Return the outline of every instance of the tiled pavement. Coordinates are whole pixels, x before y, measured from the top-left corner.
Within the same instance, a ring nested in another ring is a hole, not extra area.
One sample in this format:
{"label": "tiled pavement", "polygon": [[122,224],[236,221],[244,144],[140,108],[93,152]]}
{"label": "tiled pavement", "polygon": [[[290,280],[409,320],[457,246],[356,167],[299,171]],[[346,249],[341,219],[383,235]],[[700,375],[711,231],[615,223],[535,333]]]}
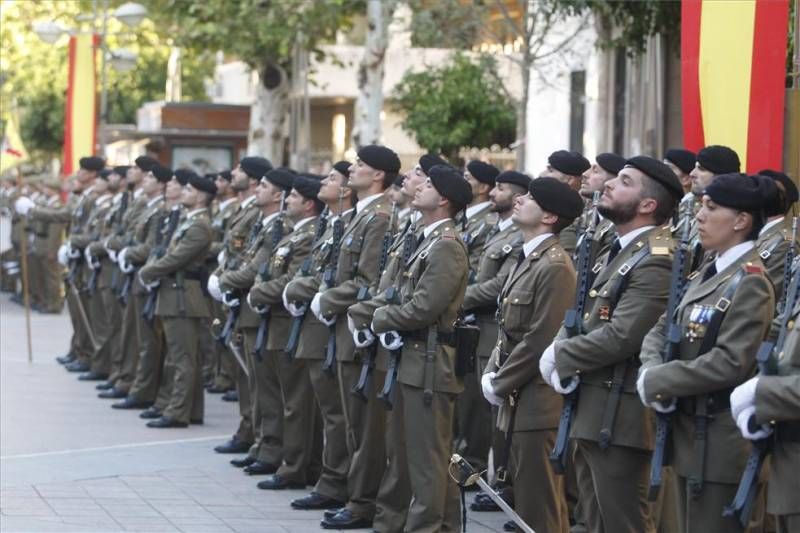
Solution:
{"label": "tiled pavement", "polygon": [[[259,478],[248,477],[227,463],[230,457],[213,453],[212,446],[228,437],[236,422],[235,406],[220,401],[218,396],[206,395],[206,424],[181,430],[149,430],[133,412],[113,412],[106,402],[96,399],[92,384],[78,382],[52,360],[68,343],[69,325],[67,315],[32,315],[35,363],[26,363],[24,324],[21,309],[0,295],[0,532],[111,532],[115,531],[254,532],[317,532],[321,513],[292,511],[288,504],[303,491],[261,491],[255,486]],[[470,513],[469,532],[500,531],[504,518],[498,513]]]}

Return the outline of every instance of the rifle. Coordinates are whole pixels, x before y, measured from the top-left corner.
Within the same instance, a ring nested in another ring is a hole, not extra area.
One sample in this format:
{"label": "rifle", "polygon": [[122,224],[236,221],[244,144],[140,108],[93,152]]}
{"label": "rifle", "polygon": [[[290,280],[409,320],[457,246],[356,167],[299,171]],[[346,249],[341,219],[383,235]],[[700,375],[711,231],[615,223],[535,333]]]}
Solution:
{"label": "rifle", "polygon": [[792,264],[798,252],[797,237],[798,239],[798,222],[800,222],[799,218],[795,216],[792,220],[792,226],[790,246],[786,253],[783,274],[784,272],[784,279],[782,296],[777,305],[777,314],[781,314],[787,308],[786,303],[789,297],[789,286],[791,282],[791,274]]}
{"label": "rifle", "polygon": [[[774,433],[762,439],[753,441],[752,448],[738,486],[733,502],[724,508],[722,515],[728,517],[736,515],[744,528],[748,526],[757,488],[759,475],[767,456],[771,453],[774,440]],[[756,355],[760,375],[767,376],[777,374],[777,360],[784,347],[785,341],[789,331],[790,314],[800,297],[800,269],[798,269],[792,282],[790,273],[791,288],[784,291],[787,297],[785,311],[782,316],[781,325],[776,342],[765,341],[761,344]],[[756,430],[754,417],[748,423],[750,431]]]}
{"label": "rifle", "polygon": [[[125,213],[128,207],[129,202],[129,198],[132,193],[129,191],[124,191],[120,200],[120,205],[114,214],[112,220],[113,228],[113,233],[121,237],[124,234],[123,219]],[[119,280],[119,275],[121,272],[118,268],[114,268],[112,273],[111,286],[112,293],[119,296],[117,288]]]}
{"label": "rifle", "polygon": [[[344,230],[344,224],[341,216],[344,191],[343,188],[340,193],[339,202],[339,217],[333,222],[332,243],[331,255],[324,271],[322,280],[324,287],[329,288],[335,286],[336,282],[338,263],[341,241]],[[329,326],[329,333],[325,353],[325,358],[323,364],[323,371],[330,376],[335,375],[336,353],[336,326],[333,324]]]}
{"label": "rifle", "polygon": [[[382,389],[377,396],[384,403],[387,410],[392,410],[394,393],[398,372],[399,363],[402,353],[402,349],[390,350],[387,371]],[[415,235],[415,227],[412,223],[408,228],[404,237],[402,253],[402,265],[404,269],[417,246],[417,241]],[[397,286],[390,286],[385,293],[388,304],[394,304],[398,303],[399,297],[399,290]]]}
{"label": "rifle", "polygon": [[[289,359],[293,359],[298,345],[301,329],[305,319],[308,309],[309,302],[303,302],[301,306],[302,315],[293,317],[286,346],[284,350]],[[331,212],[327,206],[320,217],[316,233],[312,244],[312,248],[324,234],[327,228],[327,222]],[[310,254],[302,263],[299,274],[303,277],[309,276],[312,268],[312,258]]]}
{"label": "rifle", "polygon": [[[268,341],[269,323],[271,316],[271,309],[267,307],[261,316],[253,348],[251,352],[254,357],[260,362],[262,361],[262,352]],[[279,212],[272,227],[271,240],[271,249],[273,253],[277,245],[283,237],[283,229],[286,192],[282,191]],[[270,280],[271,276],[270,267],[271,262],[265,262],[259,269],[259,274],[260,280],[265,282]]]}
{"label": "rifle", "polygon": [[[151,253],[151,257],[158,259],[165,255],[173,233],[177,227],[181,213],[181,209],[173,209],[166,215],[162,216],[161,222],[164,226],[156,235],[156,240],[154,248]],[[152,325],[155,314],[156,301],[158,293],[158,286],[148,293],[148,296],[142,311],[142,316],[148,323]]]}
{"label": "rifle", "polygon": [[[666,363],[677,358],[681,339],[681,328],[680,319],[675,312],[682,298],[687,285],[686,272],[687,261],[690,251],[690,224],[693,213],[693,197],[683,215],[683,226],[679,245],[673,256],[670,290],[665,316],[669,321],[666,334],[666,341],[662,349],[662,361]],[[666,458],[668,437],[670,429],[672,414],[657,412],[655,446],[650,465],[650,480],[648,488],[648,501],[656,501],[662,482],[662,470]]]}
{"label": "rifle", "polygon": [[[597,223],[597,211],[601,192],[595,190],[592,202],[592,216],[581,243],[578,255],[578,282],[574,307],[565,313],[564,326],[569,338],[583,333],[583,315],[587,296],[593,276],[591,271],[594,252],[594,235]],[[552,467],[557,474],[563,474],[566,469],[566,456],[569,433],[577,404],[578,394],[578,388],[565,396],[557,433],[555,445],[549,457]]]}
{"label": "rifle", "polygon": [[[368,388],[369,382],[375,363],[375,359],[377,355],[377,342],[373,341],[372,345],[368,349],[367,355],[362,363],[359,379],[355,385],[351,388],[351,393],[358,397],[366,403],[368,398],[365,392]],[[397,212],[397,204],[393,203],[389,224],[383,238],[381,253],[378,266],[378,280],[379,282],[388,261],[388,256],[393,240],[393,228]],[[359,289],[358,300],[363,301],[370,299],[369,287],[364,286]]]}

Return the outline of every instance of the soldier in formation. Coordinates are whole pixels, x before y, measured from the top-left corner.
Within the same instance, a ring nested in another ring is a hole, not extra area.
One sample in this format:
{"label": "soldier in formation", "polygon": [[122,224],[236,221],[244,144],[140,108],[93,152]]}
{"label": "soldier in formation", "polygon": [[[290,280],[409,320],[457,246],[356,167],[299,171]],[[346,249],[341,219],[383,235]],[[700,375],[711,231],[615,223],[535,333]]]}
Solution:
{"label": "soldier in formation", "polygon": [[[205,391],[238,401],[239,416],[230,439],[215,448],[265,490],[311,489],[290,503],[293,510],[321,512],[322,529],[372,528],[381,532],[458,530],[463,520],[458,491],[470,484],[450,462],[457,451],[495,487],[476,496],[471,509],[496,512],[503,497],[535,531],[649,532],[743,531],[774,515],[780,532],[800,529],[797,367],[800,301],[795,181],[776,169],[741,175],[738,155],[726,146],[668,150],[662,159],[601,153],[591,162],[577,151],[555,150],[538,178],[472,160],[459,170],[437,154],[425,154],[402,174],[399,155],[383,145],[362,146],[354,161],[337,161],[325,177],[276,167],[262,157],[243,157],[234,169],[201,176],[142,155],[130,166],[111,166],[98,157],[83,157],[62,205],[60,180],[31,180],[21,192],[3,182],[2,204],[13,213],[14,243],[27,238],[35,309],[58,313],[65,298],[73,328],[69,352],[58,361],[96,387],[115,409],[138,409],[150,428],[180,428],[203,423]],[[17,248],[4,255],[4,284],[19,258]]]}

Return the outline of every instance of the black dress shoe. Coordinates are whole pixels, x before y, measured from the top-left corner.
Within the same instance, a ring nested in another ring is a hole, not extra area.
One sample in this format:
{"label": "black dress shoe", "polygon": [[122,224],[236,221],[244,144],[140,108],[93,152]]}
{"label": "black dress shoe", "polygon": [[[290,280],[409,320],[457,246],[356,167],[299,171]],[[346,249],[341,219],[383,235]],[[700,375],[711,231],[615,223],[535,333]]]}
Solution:
{"label": "black dress shoe", "polygon": [[65,355],[56,357],[56,361],[60,364],[65,365],[74,362],[76,359],[76,355],[72,352],[70,352],[66,354]]}
{"label": "black dress shoe", "polygon": [[143,419],[157,419],[161,417],[161,410],[153,406],[152,406],[139,413],[139,417]]}
{"label": "black dress shoe", "polygon": [[231,459],[230,464],[238,468],[243,468],[251,465],[257,461],[254,457],[247,456],[243,458]]}
{"label": "black dress shoe", "polygon": [[76,360],[71,363],[68,363],[65,367],[67,371],[76,373],[81,372],[86,372],[90,370],[90,366],[87,362],[83,362]]}
{"label": "black dress shoe", "polygon": [[206,387],[206,391],[209,393],[214,394],[222,394],[228,392],[230,389],[227,387],[223,387],[212,383]]}
{"label": "black dress shoe", "polygon": [[372,520],[356,516],[349,510],[345,508],[335,515],[330,518],[324,518],[320,524],[323,529],[353,529],[368,528],[372,527]]}
{"label": "black dress shoe", "polygon": [[230,402],[238,402],[239,398],[238,393],[236,390],[229,390],[223,394],[221,398],[223,401]]}
{"label": "black dress shoe", "polygon": [[345,509],[345,508],[344,504],[337,508],[332,508],[324,511],[323,515],[325,519],[329,519]]}
{"label": "black dress shoe", "polygon": [[[293,500],[290,504],[292,508],[299,510],[337,510],[329,515],[331,516],[335,515],[344,506],[344,502],[327,497],[316,492],[312,491],[308,496]],[[326,519],[327,515],[328,511],[326,511]]]}
{"label": "black dress shoe", "polygon": [[78,380],[83,381],[97,381],[106,380],[108,377],[108,375],[92,371],[89,371],[78,376]]}
{"label": "black dress shoe", "polygon": [[184,428],[188,427],[188,423],[179,421],[173,418],[165,416],[160,416],[162,417],[149,421],[146,425],[151,428]]}
{"label": "black dress shoe", "polygon": [[192,425],[203,425],[204,422],[202,418],[200,419],[190,419],[190,422],[188,422]]}
{"label": "black dress shoe", "polygon": [[249,465],[244,467],[243,471],[249,475],[267,475],[272,474],[276,472],[278,467],[275,465],[256,460],[256,461]]}
{"label": "black dress shoe", "polygon": [[292,482],[288,480],[276,473],[269,476],[264,480],[259,482],[256,486],[260,489],[267,490],[303,489],[307,486],[304,483]]}
{"label": "black dress shoe", "polygon": [[503,524],[503,530],[507,532],[512,532],[516,531],[516,523],[513,521],[508,521]]}
{"label": "black dress shoe", "polygon": [[118,402],[111,405],[112,408],[117,409],[145,409],[150,407],[153,403],[138,400],[131,396],[127,396],[122,402]]}
{"label": "black dress shoe", "polygon": [[94,389],[102,391],[111,389],[114,387],[114,383],[110,381],[107,381],[96,385]]}
{"label": "black dress shoe", "polygon": [[246,453],[252,445],[252,443],[248,443],[240,440],[234,435],[230,440],[221,445],[216,446],[214,449],[215,452],[225,454]]}
{"label": "black dress shoe", "polygon": [[126,398],[127,394],[123,391],[119,390],[115,388],[112,388],[108,390],[104,390],[98,394],[98,397],[104,399],[117,399]]}

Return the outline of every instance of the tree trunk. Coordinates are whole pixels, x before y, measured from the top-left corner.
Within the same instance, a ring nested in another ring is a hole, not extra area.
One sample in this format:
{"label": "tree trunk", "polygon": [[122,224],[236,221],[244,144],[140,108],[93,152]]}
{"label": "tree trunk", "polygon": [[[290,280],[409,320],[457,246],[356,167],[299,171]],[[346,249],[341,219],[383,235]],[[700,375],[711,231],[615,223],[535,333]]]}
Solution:
{"label": "tree trunk", "polygon": [[525,172],[527,141],[527,108],[529,96],[528,96],[530,81],[530,70],[531,66],[527,57],[528,54],[524,54],[525,57],[521,71],[522,90],[517,108],[516,129],[516,168],[521,171]]}
{"label": "tree trunk", "polygon": [[354,123],[351,135],[351,143],[353,148],[357,149],[365,145],[379,143],[381,135],[381,113],[383,106],[383,93],[384,61],[388,44],[388,27],[396,3],[393,1],[367,0],[367,23],[368,27],[364,52],[358,71],[358,83],[359,91],[354,108]]}
{"label": "tree trunk", "polygon": [[276,68],[280,71],[280,75],[276,76],[274,71],[268,73],[267,80],[271,88],[265,86],[264,73],[257,76],[255,82],[255,93],[250,115],[250,122],[247,153],[252,156],[261,156],[270,160],[275,167],[283,164],[285,144],[286,140],[285,121],[289,107],[289,96],[286,72],[282,69],[271,64],[269,68]]}

